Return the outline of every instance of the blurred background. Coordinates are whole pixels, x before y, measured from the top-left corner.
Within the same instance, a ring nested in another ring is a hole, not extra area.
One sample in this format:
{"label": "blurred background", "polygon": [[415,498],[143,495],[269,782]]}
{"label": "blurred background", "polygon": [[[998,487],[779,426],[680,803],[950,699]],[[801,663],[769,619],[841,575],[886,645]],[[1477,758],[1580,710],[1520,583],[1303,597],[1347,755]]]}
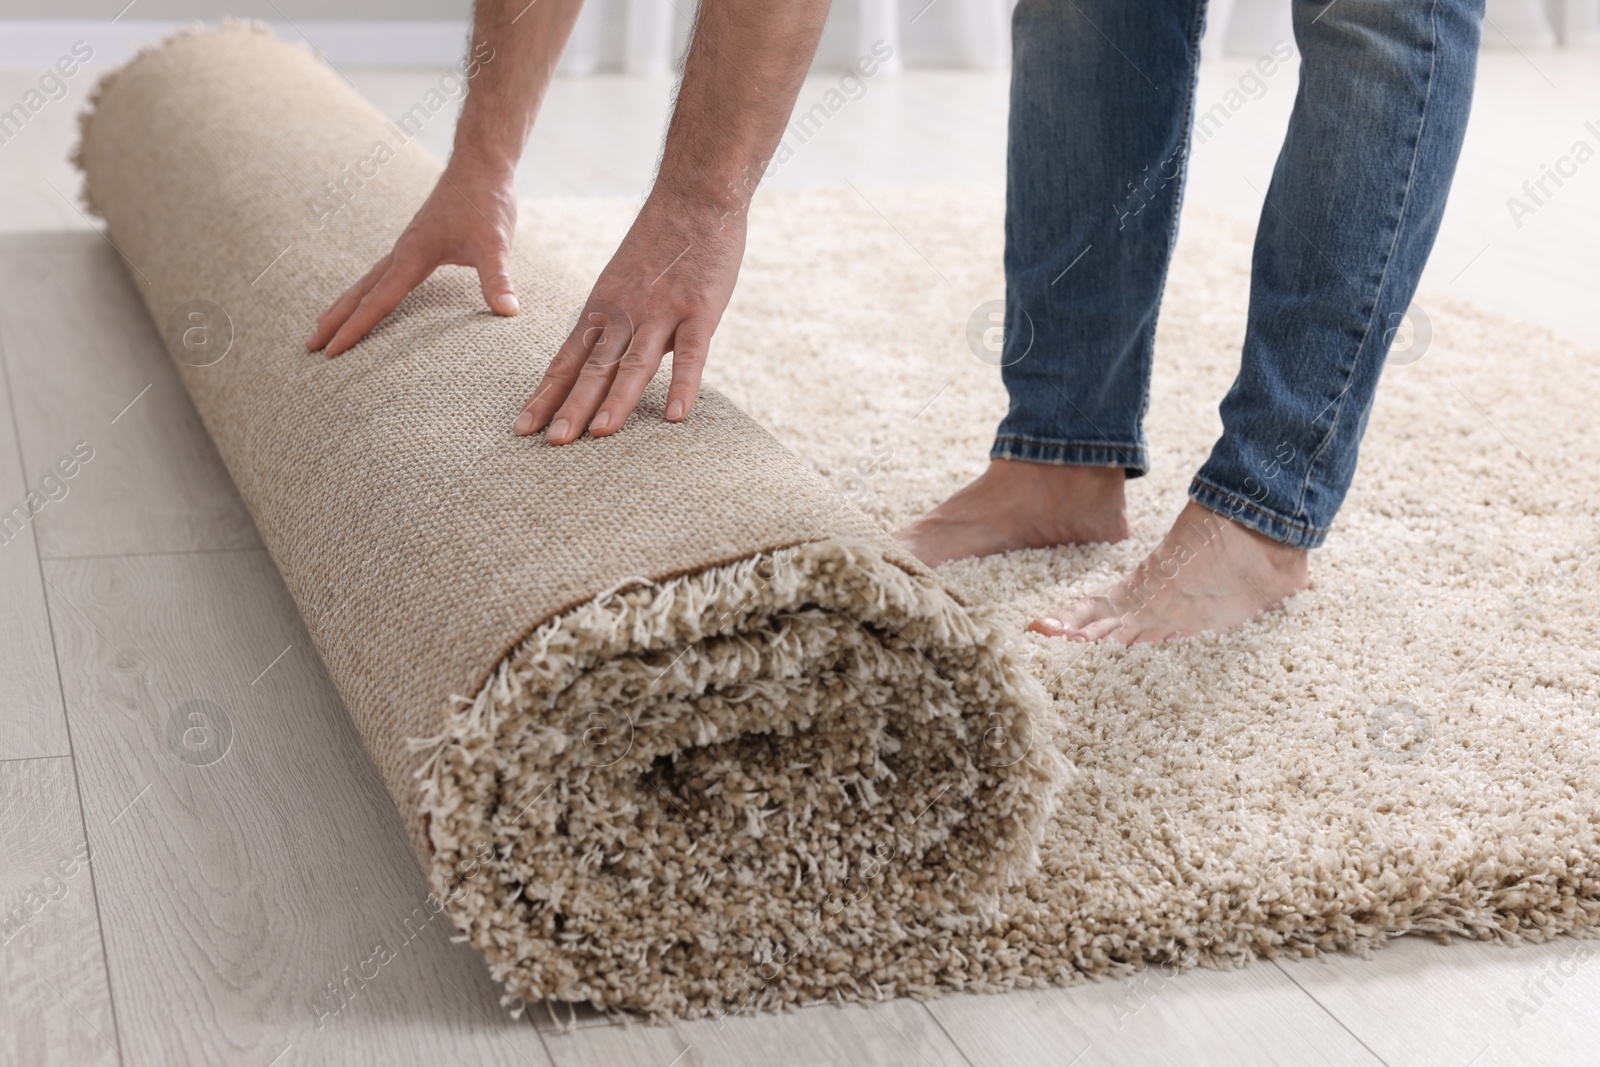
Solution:
{"label": "blurred background", "polygon": [[[1600,163],[1571,163],[1570,156],[1600,153],[1600,0],[1489,0],[1478,94],[1456,186],[1422,292],[1446,292],[1600,346],[1600,302],[1592,298],[1600,264]],[[471,0],[8,0],[0,17],[0,113],[22,101],[44,71],[75,46],[93,53],[62,95],[37,111],[0,121],[0,232],[89,226],[69,198],[78,180],[65,159],[75,136],[74,116],[98,74],[178,27],[231,15],[269,21],[282,39],[305,41],[392,118],[414,107],[464,55]],[[894,54],[766,184],[790,188],[848,180],[858,184],[1003,183],[1011,0],[839,0],[834,6],[810,82],[799,96],[797,115],[837,86],[844,67],[882,42]],[[680,56],[693,18],[693,0],[588,0],[518,174],[523,196],[643,196],[653,173]],[[1211,0],[1196,112],[1218,116],[1201,127],[1192,150],[1186,203],[1254,223],[1295,93],[1296,58],[1262,78],[1253,72],[1257,59],[1293,48],[1289,0]],[[440,156],[448,155],[458,98],[432,116],[417,139]],[[1565,157],[1575,172],[1534,201],[1527,190]]]}
{"label": "blurred background", "polygon": [[[226,5],[200,0],[9,0],[0,29],[0,61],[27,60],[29,51],[42,46],[48,52],[68,21],[103,22],[120,14],[121,33],[104,33],[106,62],[123,59],[142,35],[197,19],[214,21],[222,12],[275,23],[283,37],[295,35],[297,27],[317,38],[331,62],[356,66],[451,63],[470,15],[471,0],[242,0]],[[885,40],[908,67],[994,70],[1007,61],[1010,0],[845,0],[835,5],[818,57],[818,67],[843,67],[875,41]],[[693,14],[693,0],[592,0],[585,7],[563,65],[565,74],[617,73],[646,74],[668,70],[687,37]],[[1489,0],[1485,43],[1490,48],[1594,47],[1600,44],[1600,0]],[[1287,0],[1211,0],[1208,50],[1251,59],[1279,39],[1292,39]]]}

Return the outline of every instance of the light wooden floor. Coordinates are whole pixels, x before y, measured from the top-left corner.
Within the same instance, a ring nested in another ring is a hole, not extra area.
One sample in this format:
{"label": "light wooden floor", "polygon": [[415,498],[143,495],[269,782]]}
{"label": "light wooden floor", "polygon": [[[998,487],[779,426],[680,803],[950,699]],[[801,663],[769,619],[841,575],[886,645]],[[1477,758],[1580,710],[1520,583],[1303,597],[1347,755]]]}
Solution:
{"label": "light wooden floor", "polygon": [[[1570,940],[1522,948],[1400,940],[1367,961],[1344,956],[996,996],[963,996],[655,1027],[537,1008],[531,1022],[506,1019],[477,955],[430,922],[338,1014],[319,1018],[318,994],[357,969],[380,937],[395,946],[427,893],[393,811],[242,508],[112,250],[73,206],[77,181],[64,161],[83,87],[48,105],[0,154],[0,511],[17,502],[81,441],[94,453],[0,561],[0,924],[0,990],[0,1064],[643,1064],[1232,1064],[1578,1064],[1600,1060],[1600,948]],[[1519,230],[1503,202],[1579,137],[1600,145],[1600,66],[1593,55],[1489,56],[1462,174],[1428,283],[1600,345],[1600,162],[1589,163]],[[999,181],[1003,171],[1005,81],[990,75],[921,74],[871,83],[775,179],[780,186],[817,182]],[[519,180],[527,194],[635,195],[648,178],[667,92],[662,81],[603,78],[560,83]],[[1252,219],[1294,87],[1286,71],[1196,152],[1190,199]],[[354,83],[392,114],[421,96],[435,74],[351,72]],[[1205,72],[1201,100],[1218,99],[1244,68],[1239,64]],[[0,73],[0,102],[20,98],[36,73]],[[447,117],[424,137],[448,145]]]}

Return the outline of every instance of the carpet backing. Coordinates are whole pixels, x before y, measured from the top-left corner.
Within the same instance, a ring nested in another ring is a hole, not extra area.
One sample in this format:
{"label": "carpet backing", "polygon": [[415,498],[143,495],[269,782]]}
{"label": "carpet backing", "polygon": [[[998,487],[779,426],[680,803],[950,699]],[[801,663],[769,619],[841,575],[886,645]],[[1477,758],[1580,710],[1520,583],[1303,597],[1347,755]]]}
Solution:
{"label": "carpet backing", "polygon": [[1590,414],[1600,397],[1595,357],[1538,330],[1425,294],[1414,310],[1421,358],[1387,368],[1351,496],[1313,566],[1318,586],[1235,632],[1131,649],[1075,645],[1022,633],[1026,620],[1128,571],[1158,540],[1220,428],[1215,407],[1237,368],[1248,289],[1249,231],[1189,210],[1166,294],[1148,425],[1155,469],[1129,490],[1136,535],[1125,543],[1018,552],[939,568],[968,611],[878,532],[914,517],[978,474],[1006,399],[995,368],[973,356],[964,334],[973,308],[1000,296],[1001,191],[954,188],[762,192],[741,279],[706,370],[717,391],[684,427],[661,426],[659,390],[621,436],[557,451],[503,432],[629,220],[630,203],[550,200],[525,207],[516,270],[525,315],[493,320],[468,272],[444,270],[365,343],[330,364],[297,348],[324,303],[387,248],[430,185],[437,164],[409,145],[317,232],[299,201],[395,135],[310,57],[238,30],[177,41],[137,61],[101,93],[83,145],[90,190],[158,323],[197,296],[228,307],[237,347],[213,366],[178,364],[402,813],[435,891],[510,991],[686,1016],[815,1000],[1026,987],[1162,962],[1228,964],[1263,954],[1371,948],[1406,933],[1514,940],[1593,931],[1600,917],[1600,626],[1595,617],[1600,448]]}

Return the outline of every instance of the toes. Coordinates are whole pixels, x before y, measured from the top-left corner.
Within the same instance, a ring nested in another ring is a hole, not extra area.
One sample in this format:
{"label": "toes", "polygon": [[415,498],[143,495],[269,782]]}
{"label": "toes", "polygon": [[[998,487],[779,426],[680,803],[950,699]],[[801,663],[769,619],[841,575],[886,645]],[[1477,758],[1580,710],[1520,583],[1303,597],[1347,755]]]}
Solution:
{"label": "toes", "polygon": [[1036,619],[1029,623],[1027,630],[1046,636],[1078,639],[1085,623],[1094,621],[1093,619],[1080,621],[1076,614],[1070,611],[1063,611],[1052,615]]}
{"label": "toes", "polygon": [[[1109,639],[1123,627],[1123,619],[1113,616],[1094,621],[1085,626],[1075,635],[1076,639],[1092,643],[1097,643]],[[1117,643],[1127,643],[1123,641]]]}
{"label": "toes", "polygon": [[1151,643],[1159,644],[1182,637],[1191,635],[1184,632],[1165,627],[1145,627],[1130,630],[1119,642],[1130,646],[1138,644]]}
{"label": "toes", "polygon": [[1047,636],[1056,637],[1065,636],[1068,631],[1063,621],[1056,617],[1043,617],[1032,620],[1027,626],[1025,630]]}
{"label": "toes", "polygon": [[1095,622],[1116,616],[1115,608],[1110,599],[1101,593],[1078,601],[1068,607],[1062,617],[1063,624],[1069,629],[1080,630]]}
{"label": "toes", "polygon": [[1109,598],[1102,593],[1073,602],[1062,610],[1034,620],[1028,625],[1027,630],[1047,636],[1067,637],[1073,639],[1082,639],[1081,634],[1085,628],[1107,618],[1115,618],[1115,610]]}

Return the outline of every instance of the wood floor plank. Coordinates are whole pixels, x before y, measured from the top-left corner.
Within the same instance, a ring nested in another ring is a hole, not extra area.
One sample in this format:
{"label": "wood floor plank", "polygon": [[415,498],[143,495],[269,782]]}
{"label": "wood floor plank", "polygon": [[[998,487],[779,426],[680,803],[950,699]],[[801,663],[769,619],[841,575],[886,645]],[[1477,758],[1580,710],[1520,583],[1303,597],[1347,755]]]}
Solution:
{"label": "wood floor plank", "polygon": [[187,395],[118,253],[96,232],[0,236],[0,338],[13,393],[24,468],[34,483],[62,462],[75,472],[62,480],[67,495],[44,506],[32,523],[43,557],[259,547],[259,537]]}
{"label": "wood floor plank", "polygon": [[1448,945],[1410,936],[1391,943],[1366,960],[1346,955],[1282,962],[1279,967],[1388,1063],[1445,1067],[1593,1063],[1600,1055],[1600,942],[1562,938],[1543,945],[1514,946],[1457,940]]}
{"label": "wood floor plank", "polygon": [[624,1064],[646,1067],[731,1067],[768,1062],[804,1067],[846,1063],[856,1065],[971,1065],[920,1002],[904,999],[871,1004],[819,1005],[788,1012],[746,1012],[658,1026],[642,1020],[614,1020],[586,1006],[541,1003],[530,1009],[530,1017],[540,1030],[552,1059],[561,1067],[607,1067]]}
{"label": "wood floor plank", "polygon": [[505,1018],[481,958],[467,945],[451,943],[446,921],[436,916],[398,817],[307,639],[280,578],[263,551],[49,561],[45,567],[96,872],[113,989],[127,1064],[266,1063],[549,1063],[536,1028]]}
{"label": "wood floor plank", "polygon": [[71,759],[61,757],[0,762],[0,1063],[29,1066],[117,1064],[117,1029],[112,1007],[96,905],[92,857],[84,838]]}
{"label": "wood floor plank", "polygon": [[677,1024],[677,1031],[692,1048],[682,1062],[700,1067],[727,1067],[763,1063],[818,1067],[835,1064],[849,1064],[853,1067],[956,1067],[970,1062],[919,1001],[900,999],[879,1003],[842,1006],[820,1005],[779,1014],[751,1013]]}
{"label": "wood floor plank", "polygon": [[928,1002],[930,1011],[976,1067],[1005,1067],[1175,1064],[1264,1065],[1301,1067],[1380,1064],[1379,1059],[1271,964],[1257,963],[1237,970],[1219,971],[1200,969],[1175,974],[1155,968],[1125,979],[1103,979],[1072,987],[995,995],[965,994]]}
{"label": "wood floor plank", "polygon": [[825,1067],[842,1063],[860,1067],[912,1065],[931,1067],[967,1067],[969,1062],[919,1001],[896,1000],[880,1003],[843,1006],[820,1005],[783,1013],[751,1012],[664,1025],[596,1023],[583,1020],[568,1026],[565,1006],[555,1006],[556,1024],[544,1022],[542,1005],[534,1013],[552,1058],[561,1067],[610,1067],[624,1064],[648,1067],[743,1067],[748,1064],[773,1063],[793,1067]]}
{"label": "wood floor plank", "polygon": [[70,755],[70,750],[58,682],[28,498],[30,487],[21,459],[13,407],[4,370],[4,351],[0,346],[0,409],[9,425],[0,426],[0,606],[0,700],[0,760]]}
{"label": "wood floor plank", "polygon": [[[706,1061],[695,1058],[695,1049],[673,1027],[637,1022],[624,1025],[610,1024],[569,1028],[540,1026],[546,1049],[557,1067],[699,1067]],[[558,1005],[554,1010],[560,1014],[565,1009]]]}
{"label": "wood floor plank", "polygon": [[541,1003],[530,1009],[530,1016],[542,1033],[551,1058],[562,1067],[607,1067],[614,1064],[637,1064],[643,1067],[739,1067],[752,1063],[773,1062],[788,1065],[925,1065],[939,1067],[970,1064],[921,1003],[910,999],[847,1006],[819,1005],[788,1012],[750,1011],[660,1026],[643,1020],[613,1019],[586,1006]]}

